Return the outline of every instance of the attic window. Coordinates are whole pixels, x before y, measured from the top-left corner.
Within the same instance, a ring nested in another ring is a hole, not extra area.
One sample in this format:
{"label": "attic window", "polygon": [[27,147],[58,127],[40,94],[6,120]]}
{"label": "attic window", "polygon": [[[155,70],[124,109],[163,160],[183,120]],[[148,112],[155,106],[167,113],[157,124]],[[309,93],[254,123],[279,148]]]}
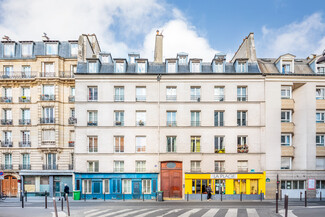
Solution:
{"label": "attic window", "polygon": [[46,43],[46,55],[58,55],[58,43]]}
{"label": "attic window", "polygon": [[135,63],[135,58],[137,57],[133,56],[131,56],[129,57],[129,61],[131,64]]}
{"label": "attic window", "polygon": [[223,62],[215,62],[215,72],[223,72]]}
{"label": "attic window", "polygon": [[77,56],[78,52],[78,44],[76,43],[70,43],[70,50],[71,56]]}
{"label": "attic window", "polygon": [[88,72],[91,73],[97,73],[97,62],[89,62],[88,65]]}
{"label": "attic window", "polygon": [[181,65],[186,64],[187,64],[187,60],[186,56],[179,56],[179,64],[183,64]]}
{"label": "attic window", "polygon": [[247,71],[246,68],[246,62],[238,62],[238,72],[246,72]]}
{"label": "attic window", "polygon": [[201,71],[200,68],[200,62],[192,62],[192,67],[191,65],[192,72],[200,72]]}
{"label": "attic window", "polygon": [[143,62],[137,62],[137,72],[140,73],[145,73],[146,71],[146,65],[145,64],[147,63]]}
{"label": "attic window", "polygon": [[22,56],[25,57],[27,57],[32,56],[33,44],[31,43],[23,43],[21,46],[22,51],[20,52],[22,52]]}
{"label": "attic window", "polygon": [[291,61],[282,61],[282,71],[281,69],[282,74],[287,74],[292,72],[291,63]]}
{"label": "attic window", "polygon": [[125,72],[124,61],[120,61],[122,62],[116,62],[115,65],[115,72],[117,73],[121,73]]}
{"label": "attic window", "polygon": [[323,64],[322,66],[318,66],[317,69],[317,73],[320,74],[325,74],[325,67]]}
{"label": "attic window", "polygon": [[104,63],[110,63],[109,58],[109,56],[107,55],[101,55],[101,62]]}
{"label": "attic window", "polygon": [[176,61],[168,61],[167,64],[167,72],[170,73],[175,73],[177,71],[176,68]]}
{"label": "attic window", "polygon": [[15,53],[15,44],[13,43],[7,43],[9,44],[4,44],[4,57],[13,57]]}

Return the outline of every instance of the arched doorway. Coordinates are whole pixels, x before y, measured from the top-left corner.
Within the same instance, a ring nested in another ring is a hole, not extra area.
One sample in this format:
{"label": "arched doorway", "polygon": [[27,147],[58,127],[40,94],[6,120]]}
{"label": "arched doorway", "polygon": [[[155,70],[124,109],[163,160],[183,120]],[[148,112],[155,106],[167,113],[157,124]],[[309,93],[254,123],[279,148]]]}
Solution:
{"label": "arched doorway", "polygon": [[17,196],[18,186],[17,178],[13,176],[9,175],[6,175],[2,181],[3,190],[4,194],[5,194],[9,197],[15,197]]}
{"label": "arched doorway", "polygon": [[164,193],[164,197],[171,198],[182,198],[182,162],[162,162],[161,165],[161,189]]}

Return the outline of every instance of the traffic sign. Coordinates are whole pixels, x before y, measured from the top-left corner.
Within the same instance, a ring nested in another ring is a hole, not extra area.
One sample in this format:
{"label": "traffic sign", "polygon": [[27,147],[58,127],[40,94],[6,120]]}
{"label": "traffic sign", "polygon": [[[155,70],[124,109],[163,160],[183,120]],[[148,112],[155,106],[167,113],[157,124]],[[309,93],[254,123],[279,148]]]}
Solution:
{"label": "traffic sign", "polygon": [[2,171],[0,171],[0,176],[3,176],[4,174],[4,172]]}

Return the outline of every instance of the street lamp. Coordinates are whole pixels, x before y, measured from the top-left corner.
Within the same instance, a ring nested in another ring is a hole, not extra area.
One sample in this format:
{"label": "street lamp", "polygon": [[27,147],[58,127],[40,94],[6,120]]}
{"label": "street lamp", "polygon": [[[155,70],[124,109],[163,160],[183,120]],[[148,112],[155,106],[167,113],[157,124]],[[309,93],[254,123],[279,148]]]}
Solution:
{"label": "street lamp", "polygon": [[323,56],[319,58],[316,63],[318,63],[316,64],[325,63],[325,50],[324,50],[322,55]]}

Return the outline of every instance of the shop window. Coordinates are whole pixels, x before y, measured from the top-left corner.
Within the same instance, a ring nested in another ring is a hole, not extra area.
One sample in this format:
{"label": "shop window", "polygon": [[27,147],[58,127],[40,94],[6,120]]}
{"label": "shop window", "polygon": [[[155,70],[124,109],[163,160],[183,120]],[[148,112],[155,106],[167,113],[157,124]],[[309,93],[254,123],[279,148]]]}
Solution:
{"label": "shop window", "polygon": [[240,194],[241,193],[240,190],[240,180],[234,180],[234,194]]}
{"label": "shop window", "polygon": [[40,179],[40,184],[43,185],[49,185],[49,177],[47,176],[41,176]]}
{"label": "shop window", "polygon": [[142,193],[145,194],[151,194],[151,180],[149,179],[145,179],[143,180],[142,181]]}
{"label": "shop window", "polygon": [[122,183],[122,189],[123,189],[122,193],[127,194],[131,194],[131,183],[132,183],[130,179],[124,179]]}
{"label": "shop window", "polygon": [[26,176],[25,178],[24,176],[24,184],[27,185],[35,185],[35,177],[30,176]]}
{"label": "shop window", "polygon": [[76,190],[80,190],[80,180],[77,180],[76,183]]}
{"label": "shop window", "polygon": [[305,181],[303,180],[282,180],[281,183],[281,189],[295,189],[293,190],[300,189],[305,189]]}
{"label": "shop window", "polygon": [[207,193],[208,181],[209,180],[202,180],[202,193],[205,194]]}
{"label": "shop window", "polygon": [[317,180],[316,183],[316,189],[325,189],[325,180]]}
{"label": "shop window", "polygon": [[258,194],[258,180],[253,179],[251,180],[250,181],[250,194]]}
{"label": "shop window", "polygon": [[201,193],[201,180],[196,180],[196,193],[199,194]]}
{"label": "shop window", "polygon": [[225,180],[215,180],[215,194],[223,194],[225,191],[226,186],[225,185]]}
{"label": "shop window", "polygon": [[113,192],[111,193],[120,193],[121,192],[120,185],[121,185],[120,182],[122,182],[118,179],[113,179],[112,182],[112,190]]}
{"label": "shop window", "polygon": [[192,194],[195,194],[196,193],[195,189],[196,185],[195,180],[192,180]]}
{"label": "shop window", "polygon": [[104,179],[103,182],[103,193],[107,193],[108,195],[109,191],[109,179]]}
{"label": "shop window", "polygon": [[91,180],[83,180],[83,189],[82,193],[85,194],[91,194],[92,190],[92,184]]}
{"label": "shop window", "polygon": [[152,180],[152,185],[153,187],[152,186],[153,193],[157,192],[157,180],[155,179]]}

